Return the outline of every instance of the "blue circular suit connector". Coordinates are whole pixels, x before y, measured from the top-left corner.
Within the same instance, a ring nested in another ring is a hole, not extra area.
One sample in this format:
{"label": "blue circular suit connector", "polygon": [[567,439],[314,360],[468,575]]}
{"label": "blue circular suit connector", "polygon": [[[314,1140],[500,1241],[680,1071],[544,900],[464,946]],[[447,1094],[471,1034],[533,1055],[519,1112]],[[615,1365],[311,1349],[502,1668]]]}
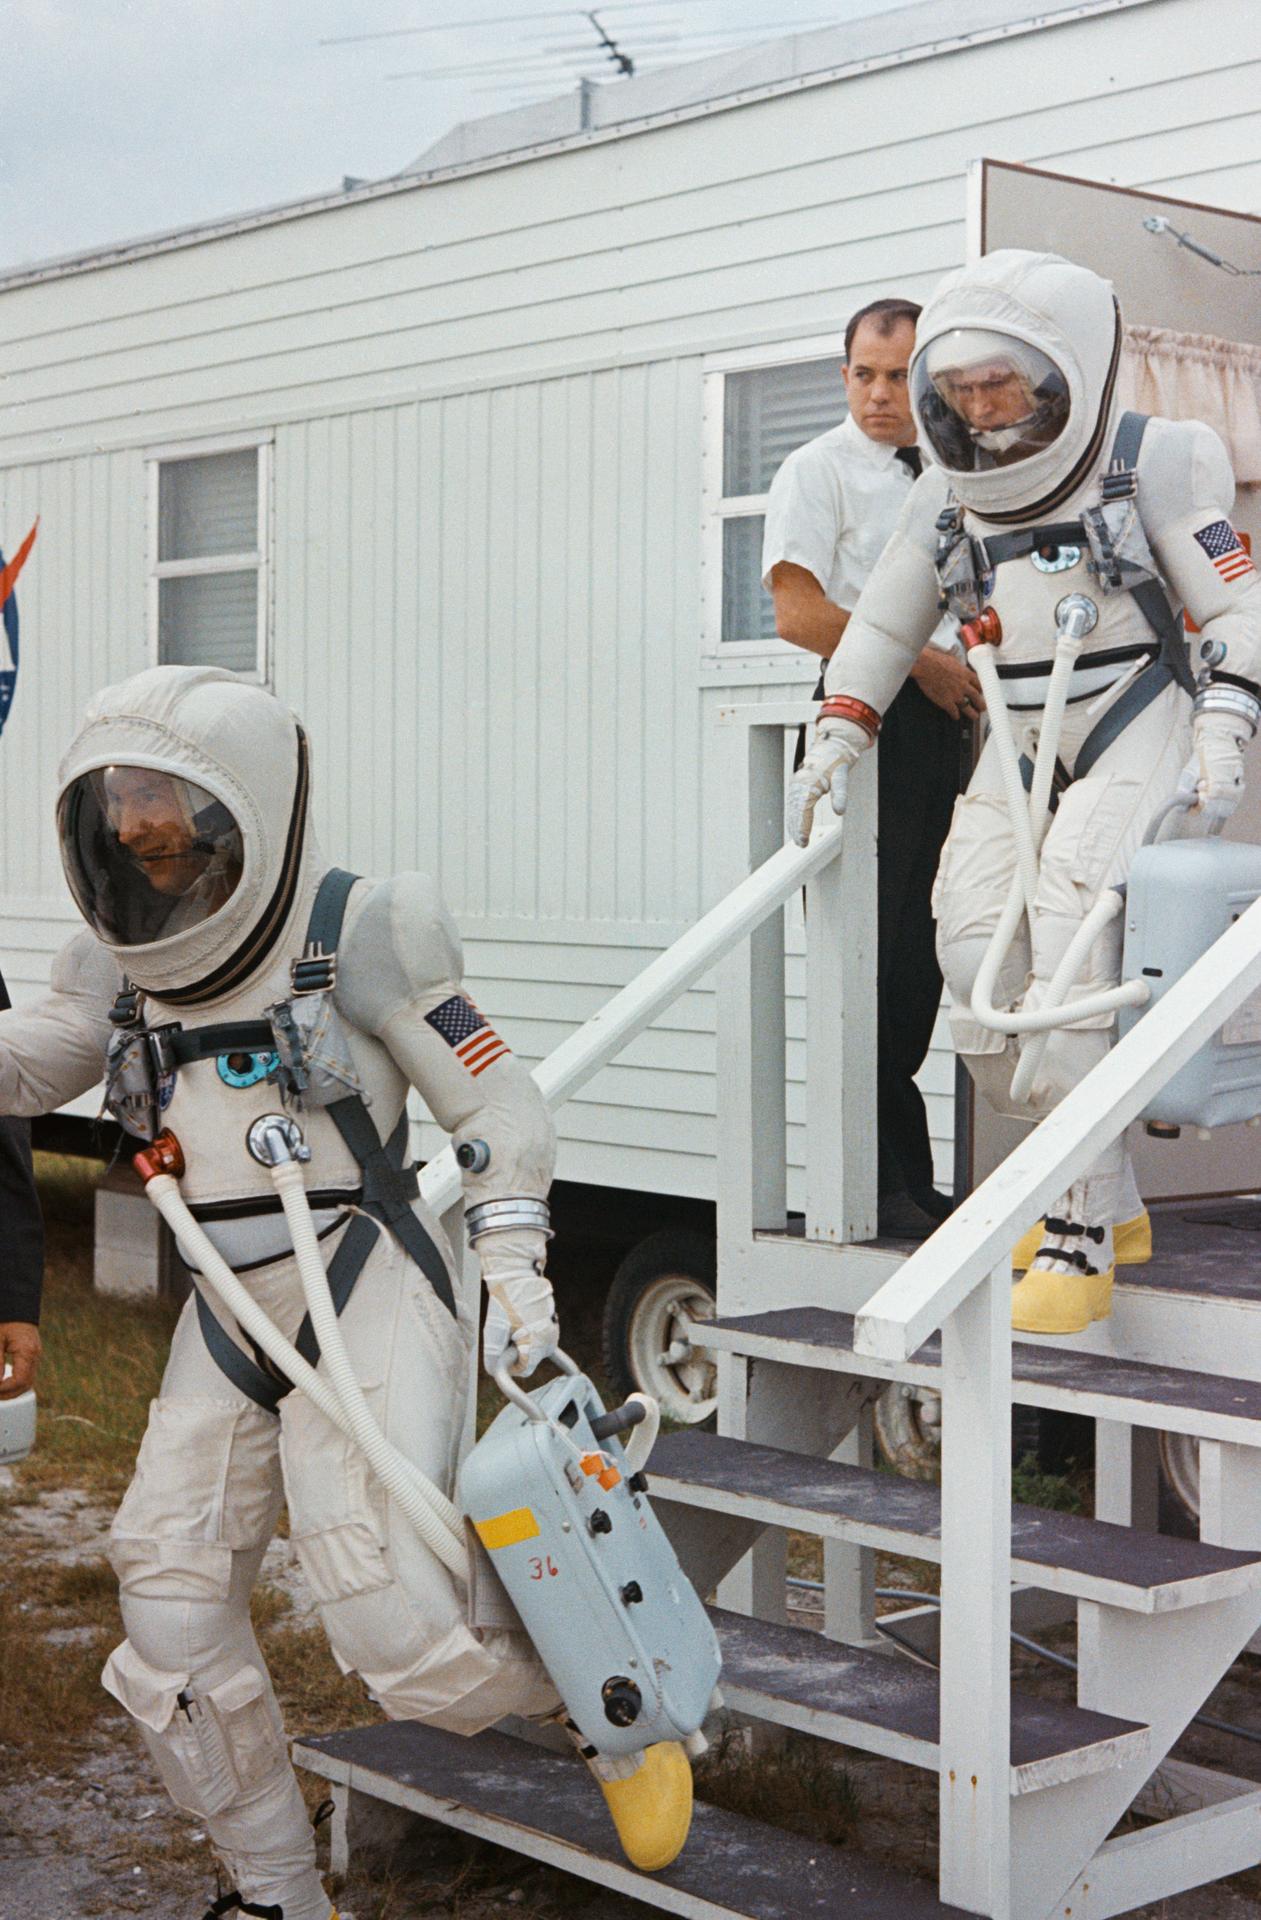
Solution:
{"label": "blue circular suit connector", "polygon": [[278,1065],[278,1056],[275,1051],[253,1052],[240,1051],[220,1055],[217,1059],[217,1069],[222,1082],[235,1090],[249,1089],[265,1081]]}

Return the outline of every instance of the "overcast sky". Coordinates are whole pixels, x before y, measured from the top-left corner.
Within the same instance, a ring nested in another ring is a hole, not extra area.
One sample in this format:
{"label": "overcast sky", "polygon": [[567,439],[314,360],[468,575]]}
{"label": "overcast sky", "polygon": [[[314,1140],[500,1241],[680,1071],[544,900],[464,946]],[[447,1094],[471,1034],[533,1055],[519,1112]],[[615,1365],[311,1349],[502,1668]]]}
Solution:
{"label": "overcast sky", "polygon": [[[0,116],[0,269],[188,223],[339,188],[345,175],[372,179],[398,171],[454,124],[519,103],[521,79],[542,98],[572,87],[580,74],[613,71],[598,51],[589,59],[579,49],[595,36],[580,7],[566,14],[557,0],[0,0],[4,53]],[[643,67],[690,58],[748,39],[887,11],[905,0],[623,0],[598,10],[607,30]],[[391,37],[330,46],[327,39],[379,32]],[[435,77],[435,70],[463,65],[484,71]],[[495,21],[495,16],[528,14],[532,20]]]}

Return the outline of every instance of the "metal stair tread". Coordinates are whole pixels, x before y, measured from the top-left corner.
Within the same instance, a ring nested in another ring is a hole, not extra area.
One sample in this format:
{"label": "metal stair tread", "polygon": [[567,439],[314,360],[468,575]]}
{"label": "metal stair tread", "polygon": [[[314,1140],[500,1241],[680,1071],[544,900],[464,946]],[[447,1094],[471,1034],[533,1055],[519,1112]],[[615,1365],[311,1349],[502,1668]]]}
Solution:
{"label": "metal stair tread", "polygon": [[[729,1705],[931,1769],[938,1765],[939,1684],[936,1672],[894,1654],[837,1643],[808,1628],[761,1621],[714,1607],[709,1609],[723,1653],[722,1692]],[[1012,1690],[1011,1699],[1012,1792],[1032,1791],[1138,1759],[1150,1744],[1146,1725]],[[789,1708],[790,1714],[773,1711],[776,1703]]]}
{"label": "metal stair tread", "polygon": [[[1151,1421],[1161,1426],[1177,1425],[1177,1415],[1190,1416],[1196,1434],[1236,1441],[1254,1422],[1261,1430],[1261,1383],[1056,1345],[1017,1341],[1012,1344],[1012,1395],[1018,1404],[1076,1406],[1083,1396],[1128,1403],[1130,1408],[1175,1416]],[[792,1364],[803,1364],[802,1348],[814,1349],[821,1364],[846,1372],[886,1372],[916,1384],[933,1384],[940,1371],[940,1340],[935,1335],[903,1366],[885,1367],[853,1352],[854,1315],[818,1307],[803,1307],[705,1322],[703,1340],[728,1350],[773,1358],[775,1347],[793,1348]]]}
{"label": "metal stair tread", "polygon": [[[940,1494],[937,1488],[897,1476],[691,1429],[662,1434],[651,1457],[650,1482],[655,1499],[716,1508],[762,1525],[787,1526],[929,1560],[940,1559]],[[1162,1535],[1142,1533],[1112,1523],[1028,1507],[1012,1507],[1012,1578],[1143,1612],[1166,1611],[1261,1587],[1261,1551],[1240,1551]]]}
{"label": "metal stair tread", "polygon": [[624,1861],[597,1786],[580,1761],[493,1731],[467,1738],[413,1722],[393,1722],[315,1737],[295,1743],[294,1761],[324,1778],[492,1841],[668,1911],[689,1916],[741,1916],[745,1920],[831,1920],[837,1912],[880,1913],[883,1920],[965,1920],[959,1909],[942,1904],[931,1887],[857,1853],[794,1835],[697,1801],[690,1839],[676,1863],[659,1874],[644,1875]]}

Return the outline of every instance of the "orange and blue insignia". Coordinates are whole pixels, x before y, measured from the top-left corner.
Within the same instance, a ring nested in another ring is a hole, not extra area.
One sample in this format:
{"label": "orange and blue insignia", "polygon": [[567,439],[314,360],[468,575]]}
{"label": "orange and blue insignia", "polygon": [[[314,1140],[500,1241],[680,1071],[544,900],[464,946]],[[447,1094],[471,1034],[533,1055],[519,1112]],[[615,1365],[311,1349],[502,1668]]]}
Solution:
{"label": "orange and blue insignia", "polygon": [[4,662],[0,669],[0,731],[2,731],[13,702],[19,661],[19,628],[16,583],[34,544],[39,522],[38,517],[11,562],[7,562],[0,550],[0,624],[4,637]]}
{"label": "orange and blue insignia", "polygon": [[425,1015],[426,1021],[452,1049],[472,1076],[476,1077],[495,1061],[511,1051],[472,1002],[462,995],[454,995]]}

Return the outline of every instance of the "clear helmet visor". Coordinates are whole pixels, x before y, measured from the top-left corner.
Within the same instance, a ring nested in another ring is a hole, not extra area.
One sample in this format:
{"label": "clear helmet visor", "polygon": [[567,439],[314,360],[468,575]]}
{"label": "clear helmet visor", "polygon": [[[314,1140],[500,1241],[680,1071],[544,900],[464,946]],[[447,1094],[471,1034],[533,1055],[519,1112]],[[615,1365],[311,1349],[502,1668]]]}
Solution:
{"label": "clear helmet visor", "polygon": [[1061,437],[1069,418],[1069,385],[1061,368],[1039,348],[998,331],[959,328],[931,340],[916,358],[912,371],[912,398],[921,428],[937,462],[949,472],[966,473],[1012,466],[1043,451]]}
{"label": "clear helmet visor", "polygon": [[135,766],[117,765],[91,771],[72,782],[58,802],[58,826],[64,870],[77,905],[98,936],[107,944],[128,947],[146,945],[203,924],[222,908],[238,886],[243,869],[243,836],[231,811],[204,788],[180,776]]}

